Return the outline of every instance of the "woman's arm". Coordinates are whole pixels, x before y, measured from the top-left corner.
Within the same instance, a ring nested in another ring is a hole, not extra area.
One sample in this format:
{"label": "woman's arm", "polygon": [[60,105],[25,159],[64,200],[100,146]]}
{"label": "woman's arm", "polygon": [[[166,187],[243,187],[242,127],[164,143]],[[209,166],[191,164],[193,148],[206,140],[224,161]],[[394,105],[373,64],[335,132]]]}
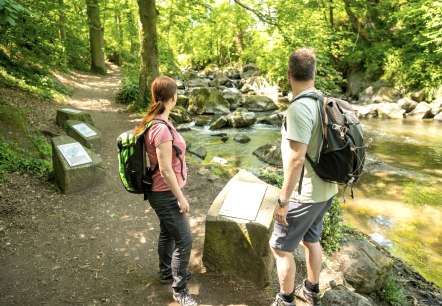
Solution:
{"label": "woman's arm", "polygon": [[190,207],[180,188],[174,171],[172,167],[172,141],[167,141],[160,144],[156,147],[156,152],[158,160],[159,170],[165,182],[168,186],[174,195],[177,199],[179,204],[181,213],[185,213],[189,211]]}

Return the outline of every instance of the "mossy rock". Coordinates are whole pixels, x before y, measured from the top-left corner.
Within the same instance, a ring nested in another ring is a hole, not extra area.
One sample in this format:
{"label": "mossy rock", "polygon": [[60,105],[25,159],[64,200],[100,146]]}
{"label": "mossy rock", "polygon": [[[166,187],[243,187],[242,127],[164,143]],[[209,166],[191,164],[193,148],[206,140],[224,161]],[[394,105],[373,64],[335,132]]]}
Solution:
{"label": "mossy rock", "polygon": [[29,137],[28,132],[28,128],[27,119],[25,115],[22,111],[16,109],[10,106],[0,104],[0,138],[12,141],[18,144],[21,149],[30,153],[37,153],[36,149],[34,145]]}

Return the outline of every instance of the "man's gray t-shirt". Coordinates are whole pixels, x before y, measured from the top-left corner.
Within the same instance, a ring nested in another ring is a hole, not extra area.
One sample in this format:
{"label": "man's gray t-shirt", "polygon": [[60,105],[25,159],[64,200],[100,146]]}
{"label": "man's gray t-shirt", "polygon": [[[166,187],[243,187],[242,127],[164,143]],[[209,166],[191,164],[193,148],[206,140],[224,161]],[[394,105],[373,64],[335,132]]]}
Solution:
{"label": "man's gray t-shirt", "polygon": [[[319,107],[317,99],[307,98],[301,98],[290,105],[286,113],[286,121],[287,131],[283,126],[281,130],[282,134],[281,147],[282,157],[284,168],[286,167],[290,151],[289,143],[288,139],[298,142],[308,145],[307,153],[310,158],[315,161],[317,160],[322,142],[322,133],[321,129],[322,125],[319,113]],[[305,168],[301,195],[298,194],[298,184],[291,197],[292,200],[296,200],[302,203],[316,203],[328,200],[338,192],[337,184],[326,182],[317,176],[307,159],[304,164]],[[308,88],[298,95],[317,91],[315,88]]]}

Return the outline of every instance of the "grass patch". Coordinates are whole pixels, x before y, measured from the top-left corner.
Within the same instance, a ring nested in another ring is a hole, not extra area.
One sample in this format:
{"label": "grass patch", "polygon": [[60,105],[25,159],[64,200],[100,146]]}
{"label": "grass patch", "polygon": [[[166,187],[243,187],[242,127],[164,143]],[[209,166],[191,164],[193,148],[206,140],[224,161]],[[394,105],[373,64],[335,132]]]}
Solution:
{"label": "grass patch", "polygon": [[402,286],[394,277],[390,275],[388,279],[386,281],[383,287],[377,293],[377,294],[382,301],[387,302],[391,305],[396,306],[403,306],[408,305],[408,303]]}
{"label": "grass patch", "polygon": [[25,173],[29,173],[38,177],[48,177],[53,170],[51,158],[52,152],[50,144],[48,144],[45,138],[41,136],[36,136],[34,135],[30,138],[36,147],[38,154],[30,154],[12,141],[2,139],[0,142],[0,181],[4,179],[4,174],[16,172]]}

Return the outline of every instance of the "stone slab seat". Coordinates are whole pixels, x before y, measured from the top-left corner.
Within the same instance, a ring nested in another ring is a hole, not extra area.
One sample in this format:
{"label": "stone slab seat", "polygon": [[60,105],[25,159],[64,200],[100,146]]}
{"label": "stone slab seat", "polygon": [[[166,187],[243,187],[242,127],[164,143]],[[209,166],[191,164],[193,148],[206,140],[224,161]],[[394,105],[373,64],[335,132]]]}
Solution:
{"label": "stone slab seat", "polygon": [[56,120],[57,125],[58,125],[63,128],[65,128],[65,124],[67,120],[76,120],[93,125],[94,125],[93,121],[91,117],[90,113],[89,113],[85,111],[76,109],[69,107],[62,107],[64,108],[57,109]]}
{"label": "stone slab seat", "polygon": [[[69,136],[73,138],[84,146],[91,149],[95,149],[101,146],[101,132],[93,126],[91,124],[76,120],[67,120],[64,127],[67,134]],[[90,136],[86,136],[73,127],[77,125],[82,123],[84,124],[90,129],[96,133],[96,135]]]}
{"label": "stone slab seat", "polygon": [[58,136],[53,138],[52,139],[52,156],[55,179],[58,185],[64,194],[69,194],[87,189],[102,183],[105,173],[102,160],[98,155],[86,148],[84,148],[87,153],[93,161],[89,163],[71,167],[58,148],[59,145],[72,143],[76,143],[76,140],[68,136]]}
{"label": "stone slab seat", "polygon": [[[273,216],[280,190],[276,187],[268,185],[256,217],[254,221],[220,215],[220,211],[230,190],[238,181],[265,184],[264,182],[245,170],[241,170],[236,176],[232,178],[215,199],[211,207],[208,212],[205,223],[205,238],[203,256],[203,262],[207,269],[216,273],[220,273],[251,282],[257,287],[262,288],[269,284],[271,277],[271,273],[274,261],[268,242],[273,229]],[[242,199],[238,199],[238,205],[240,205]]]}

